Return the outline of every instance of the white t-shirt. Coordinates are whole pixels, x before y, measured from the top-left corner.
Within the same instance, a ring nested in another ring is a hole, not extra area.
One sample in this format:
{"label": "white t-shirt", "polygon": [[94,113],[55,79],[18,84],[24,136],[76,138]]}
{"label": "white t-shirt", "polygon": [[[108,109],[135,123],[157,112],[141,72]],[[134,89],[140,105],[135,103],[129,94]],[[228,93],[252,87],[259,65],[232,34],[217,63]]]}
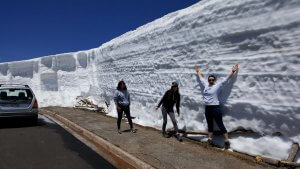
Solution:
{"label": "white t-shirt", "polygon": [[204,86],[203,97],[203,98],[205,105],[220,105],[218,95],[220,91],[220,89],[224,86],[225,82],[230,78],[228,77],[222,80],[218,83],[215,84],[211,86],[209,84],[204,78],[200,76],[200,83]]}

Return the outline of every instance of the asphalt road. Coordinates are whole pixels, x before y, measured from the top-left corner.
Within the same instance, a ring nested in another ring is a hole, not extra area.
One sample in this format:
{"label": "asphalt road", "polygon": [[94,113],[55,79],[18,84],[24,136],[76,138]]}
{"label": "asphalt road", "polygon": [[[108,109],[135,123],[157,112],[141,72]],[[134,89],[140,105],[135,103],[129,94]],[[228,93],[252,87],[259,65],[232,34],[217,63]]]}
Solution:
{"label": "asphalt road", "polygon": [[39,120],[37,125],[32,125],[28,123],[23,119],[6,120],[2,119],[0,121],[0,169],[110,169],[114,167],[91,149],[70,134],[61,127],[43,116],[39,116]]}

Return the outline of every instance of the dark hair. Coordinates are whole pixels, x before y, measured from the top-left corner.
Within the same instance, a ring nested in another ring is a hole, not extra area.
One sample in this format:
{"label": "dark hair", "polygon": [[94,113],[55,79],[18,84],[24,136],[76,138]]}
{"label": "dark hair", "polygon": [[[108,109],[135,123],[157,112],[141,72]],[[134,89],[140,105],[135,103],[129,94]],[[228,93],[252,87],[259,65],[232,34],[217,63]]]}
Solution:
{"label": "dark hair", "polygon": [[175,92],[172,90],[174,87],[177,87],[177,89],[175,93],[175,95],[179,96],[180,95],[179,91],[178,84],[177,82],[172,82],[171,86],[171,90],[170,88],[171,92]]}
{"label": "dark hair", "polygon": [[211,76],[212,77],[216,80],[217,80],[216,76],[212,74],[208,76],[208,80]]}
{"label": "dark hair", "polygon": [[172,82],[171,87],[178,87],[178,83],[176,82]]}
{"label": "dark hair", "polygon": [[127,90],[127,87],[124,81],[122,80],[118,82],[117,89],[118,90],[120,91],[121,89],[121,85],[124,84],[125,86],[125,90]]}

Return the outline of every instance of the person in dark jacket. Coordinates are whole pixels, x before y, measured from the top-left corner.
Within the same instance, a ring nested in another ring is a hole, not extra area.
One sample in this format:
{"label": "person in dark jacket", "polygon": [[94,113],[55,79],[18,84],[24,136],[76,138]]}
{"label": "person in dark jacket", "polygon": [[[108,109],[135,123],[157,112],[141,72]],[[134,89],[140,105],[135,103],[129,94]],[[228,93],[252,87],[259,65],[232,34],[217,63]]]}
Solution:
{"label": "person in dark jacket", "polygon": [[132,119],[130,113],[130,95],[127,89],[125,82],[122,79],[118,84],[117,89],[114,94],[114,100],[116,107],[118,115],[117,125],[118,129],[118,133],[121,134],[121,130],[120,129],[121,125],[121,121],[123,113],[124,112],[128,120],[130,126],[130,130],[133,134],[134,133],[137,131],[133,129]]}
{"label": "person in dark jacket", "polygon": [[171,87],[172,88],[167,91],[166,91],[164,95],[160,101],[156,108],[157,109],[162,105],[161,111],[162,110],[163,121],[162,132],[164,137],[169,137],[166,132],[167,119],[167,115],[168,113],[173,125],[177,136],[178,132],[178,128],[173,108],[176,103],[176,110],[179,117],[180,113],[180,95],[178,87],[178,84],[175,82],[173,82]]}

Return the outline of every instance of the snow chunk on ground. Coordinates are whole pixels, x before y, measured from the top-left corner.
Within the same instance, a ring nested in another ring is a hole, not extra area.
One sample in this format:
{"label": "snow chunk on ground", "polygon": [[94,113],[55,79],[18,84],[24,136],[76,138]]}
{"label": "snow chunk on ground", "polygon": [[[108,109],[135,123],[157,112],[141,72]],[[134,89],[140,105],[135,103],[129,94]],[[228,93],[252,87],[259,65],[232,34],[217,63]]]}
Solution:
{"label": "snow chunk on ground", "polygon": [[268,157],[275,158],[279,160],[285,160],[288,158],[289,152],[290,147],[291,149],[292,142],[287,140],[283,138],[271,136],[266,136],[258,138],[254,138],[248,137],[239,136],[239,137],[231,139],[230,140],[232,144],[232,148],[235,150],[246,153],[252,155],[260,155]]}

